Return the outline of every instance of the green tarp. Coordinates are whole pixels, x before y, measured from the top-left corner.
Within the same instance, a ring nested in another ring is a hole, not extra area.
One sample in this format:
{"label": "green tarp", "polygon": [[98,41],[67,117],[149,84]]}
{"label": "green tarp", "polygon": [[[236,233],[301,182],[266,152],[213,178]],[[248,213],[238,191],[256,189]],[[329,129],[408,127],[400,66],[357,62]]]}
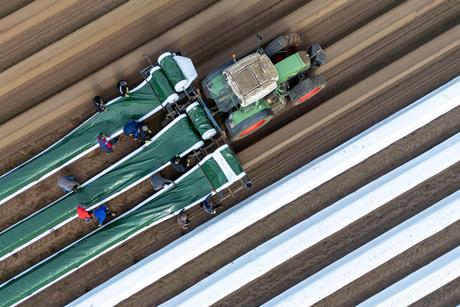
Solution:
{"label": "green tarp", "polygon": [[74,217],[77,204],[82,203],[88,206],[94,205],[123,190],[168,163],[174,156],[198,147],[203,144],[195,132],[187,116],[182,114],[156,135],[150,143],[132,153],[107,170],[98,175],[96,179],[92,178],[90,183],[84,185],[75,192],[70,193],[28,218],[14,225],[6,231],[0,234],[0,258],[19,248],[40,235],[45,234],[54,227]]}
{"label": "green tarp", "polygon": [[123,128],[123,126],[129,119],[140,119],[149,114],[150,115],[161,109],[160,102],[149,83],[145,82],[132,90],[129,97],[122,97],[109,104],[104,112],[98,113],[93,116],[62,139],[46,150],[18,167],[0,177],[0,204],[22,189],[33,183],[57,168],[95,146],[97,144],[96,139],[99,133],[103,132],[108,135],[112,135]]}
{"label": "green tarp", "polygon": [[[159,192],[129,212],[101,228],[88,235],[84,238],[32,268],[28,271],[0,287],[0,294],[1,306],[7,306],[15,303],[46,287],[60,278],[95,258],[99,255],[120,244],[127,239],[155,224],[172,213],[203,200],[213,190],[219,190],[225,187],[244,176],[244,172],[237,173],[232,177],[227,176],[214,156],[219,153],[214,153],[204,160],[202,167],[195,167],[178,179],[174,187]],[[222,155],[228,164],[237,163],[236,159],[229,150],[225,149],[226,154]],[[241,171],[241,166],[237,167]]]}

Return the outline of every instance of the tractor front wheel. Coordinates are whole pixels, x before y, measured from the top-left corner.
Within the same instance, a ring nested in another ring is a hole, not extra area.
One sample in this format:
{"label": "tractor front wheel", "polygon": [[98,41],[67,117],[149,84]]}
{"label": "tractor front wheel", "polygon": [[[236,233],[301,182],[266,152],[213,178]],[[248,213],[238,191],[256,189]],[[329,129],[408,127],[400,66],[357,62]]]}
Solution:
{"label": "tractor front wheel", "polygon": [[264,49],[265,52],[272,61],[273,63],[277,63],[288,56],[290,52],[295,51],[300,47],[301,43],[301,39],[298,33],[293,32],[283,35],[277,37],[268,44]]}
{"label": "tractor front wheel", "polygon": [[305,79],[300,82],[290,90],[288,93],[292,103],[295,105],[301,104],[308,100],[319,92],[323,89],[326,83],[324,77],[320,76],[315,76],[317,77],[313,77]]}
{"label": "tractor front wheel", "polygon": [[232,126],[228,117],[225,121],[225,125],[230,138],[233,142],[244,138],[250,135],[264,126],[272,119],[274,115],[272,109],[265,109],[234,125]]}

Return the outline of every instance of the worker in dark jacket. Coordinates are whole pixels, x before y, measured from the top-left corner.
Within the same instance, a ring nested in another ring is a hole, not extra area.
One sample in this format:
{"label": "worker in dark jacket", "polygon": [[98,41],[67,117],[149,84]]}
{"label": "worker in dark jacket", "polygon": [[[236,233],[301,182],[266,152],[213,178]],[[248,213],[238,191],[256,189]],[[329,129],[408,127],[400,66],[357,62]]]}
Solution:
{"label": "worker in dark jacket", "polygon": [[132,136],[135,140],[144,141],[148,140],[151,136],[151,132],[146,125],[143,125],[139,122],[135,120],[130,120],[124,125],[123,130],[124,134],[128,136]]}
{"label": "worker in dark jacket", "polygon": [[[189,167],[191,162],[190,159],[184,159],[182,158],[178,155],[176,155],[170,162],[174,170],[180,173],[182,173],[186,172]],[[185,160],[187,161],[184,161]]]}
{"label": "worker in dark jacket", "polygon": [[211,194],[206,197],[206,198],[201,204],[201,206],[205,212],[212,215],[216,214],[216,210],[214,209],[218,207],[216,206],[215,208],[214,206],[211,201]]}
{"label": "worker in dark jacket", "polygon": [[92,214],[93,218],[97,221],[98,225],[98,227],[101,227],[106,219],[107,217],[107,215],[115,216],[115,213],[111,212],[107,206],[103,205],[102,205],[92,211]]}
{"label": "worker in dark jacket", "polygon": [[124,80],[120,80],[117,84],[117,89],[120,95],[125,97],[129,97],[129,90],[127,82]]}

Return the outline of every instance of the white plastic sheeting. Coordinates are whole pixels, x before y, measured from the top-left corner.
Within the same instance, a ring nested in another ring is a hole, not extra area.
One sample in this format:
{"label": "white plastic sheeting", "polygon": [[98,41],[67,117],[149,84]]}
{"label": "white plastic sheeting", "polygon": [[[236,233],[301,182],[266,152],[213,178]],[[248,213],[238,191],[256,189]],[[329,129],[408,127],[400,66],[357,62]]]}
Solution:
{"label": "white plastic sheeting", "polygon": [[263,306],[309,306],[314,304],[362,276],[438,232],[460,219],[460,190],[413,217],[402,223],[330,265],[293,287],[268,302]]}
{"label": "white plastic sheeting", "polygon": [[[70,305],[89,306],[93,304],[108,306],[113,305],[125,299],[139,291],[247,227],[338,175],[368,158],[381,150],[456,107],[460,105],[460,76],[450,82],[372,127],[333,150],[327,153],[228,210],[139,262],[86,294]],[[289,186],[290,193],[281,193],[283,186]]]}
{"label": "white plastic sheeting", "polygon": [[[460,160],[460,155],[456,155],[460,150],[460,133],[423,154],[385,175],[379,178],[321,211],[247,253],[219,270],[167,302],[162,306],[208,306],[216,302],[279,265],[368,214],[395,198]],[[288,193],[289,187],[288,185],[282,193]],[[291,305],[289,301],[284,301],[287,305]]]}
{"label": "white plastic sheeting", "polygon": [[452,281],[460,277],[460,247],[457,247],[444,255],[385,289],[379,293],[358,305],[358,307],[372,307],[376,306],[381,307],[397,307],[408,306]]}

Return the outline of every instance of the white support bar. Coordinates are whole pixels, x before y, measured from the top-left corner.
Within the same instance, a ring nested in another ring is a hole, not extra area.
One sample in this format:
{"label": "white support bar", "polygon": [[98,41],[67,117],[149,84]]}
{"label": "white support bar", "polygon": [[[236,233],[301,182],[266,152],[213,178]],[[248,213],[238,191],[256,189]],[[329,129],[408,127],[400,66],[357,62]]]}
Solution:
{"label": "white support bar", "polygon": [[[114,304],[123,300],[166,275],[254,223],[331,179],[363,161],[386,147],[460,105],[460,76],[365,131],[333,150],[316,159],[294,172],[202,225],[96,288],[89,292],[73,303],[75,305],[87,306],[89,302],[105,302],[109,305]],[[281,195],[275,187],[280,184],[290,185],[290,193]],[[143,278],[131,278],[131,274],[139,274],[143,271]],[[119,286],[130,284],[129,288]]]}
{"label": "white support bar", "polygon": [[434,235],[460,219],[460,190],[442,200],[429,208],[402,223],[330,265],[266,303],[264,306],[311,306],[364,275],[404,252],[413,246]]}
{"label": "white support bar", "polygon": [[460,247],[458,247],[411,274],[385,289],[362,303],[357,307],[397,307],[408,306],[412,304],[454,280],[460,277]]}
{"label": "white support bar", "polygon": [[[460,150],[460,133],[434,148],[370,183],[323,210],[252,250],[219,270],[167,302],[161,306],[209,306],[235,291],[293,257],[324,239],[340,231],[354,222],[387,203],[460,160],[460,155],[456,155]],[[289,193],[290,185],[277,188],[280,194]]]}

